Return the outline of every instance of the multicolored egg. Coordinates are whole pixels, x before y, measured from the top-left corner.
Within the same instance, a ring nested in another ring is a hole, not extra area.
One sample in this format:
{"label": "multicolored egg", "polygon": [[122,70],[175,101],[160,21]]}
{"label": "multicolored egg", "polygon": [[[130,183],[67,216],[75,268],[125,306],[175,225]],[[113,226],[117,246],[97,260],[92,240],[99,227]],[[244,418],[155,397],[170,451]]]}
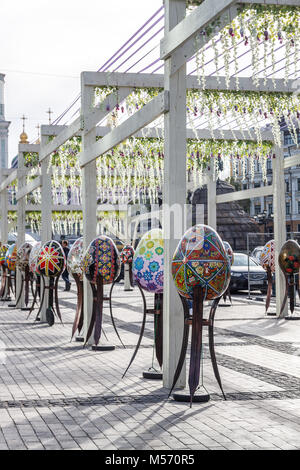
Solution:
{"label": "multicolored egg", "polygon": [[271,240],[266,243],[261,253],[259,261],[261,266],[266,270],[269,268],[273,274],[275,271],[275,240]]}
{"label": "multicolored egg", "polygon": [[83,237],[79,237],[73,244],[69,252],[67,260],[67,268],[70,274],[78,274],[82,280],[83,274],[82,268],[83,250]]}
{"label": "multicolored egg", "polygon": [[37,265],[39,253],[42,247],[42,242],[40,241],[33,245],[29,256],[29,268],[30,272],[39,274],[38,273],[37,270]]}
{"label": "multicolored egg", "polygon": [[8,245],[4,244],[1,244],[0,249],[0,266],[1,266],[5,264],[6,254],[8,249]]}
{"label": "multicolored egg", "polygon": [[156,293],[163,293],[164,271],[164,242],[162,230],[158,228],[155,228],[146,233],[141,239],[137,247],[133,260],[133,268],[132,266],[133,279],[141,288],[149,292]]}
{"label": "multicolored egg", "polygon": [[132,264],[135,252],[134,248],[130,245],[125,245],[120,254],[120,257],[121,263],[126,264]]}
{"label": "multicolored egg", "polygon": [[17,252],[17,248],[16,244],[12,244],[8,249],[6,253],[5,261],[6,265],[10,271],[15,271],[16,267]]}
{"label": "multicolored egg", "polygon": [[19,269],[24,272],[29,265],[29,258],[32,248],[32,244],[28,242],[24,242],[20,247],[17,252],[17,257],[16,264]]}
{"label": "multicolored egg", "polygon": [[98,274],[102,277],[103,284],[111,284],[119,276],[120,268],[120,260],[119,253],[112,239],[106,236],[102,235],[92,241],[83,257],[82,266],[83,271],[86,277],[91,283],[96,284]]}
{"label": "multicolored egg", "polygon": [[287,275],[297,274],[299,272],[300,264],[300,247],[295,240],[289,240],[284,243],[281,249],[279,256],[279,265],[283,272]]}
{"label": "multicolored egg", "polygon": [[234,254],[231,246],[227,241],[223,241],[223,244],[225,248],[227,255],[229,258],[231,266],[233,265],[234,259]]}
{"label": "multicolored egg", "polygon": [[64,252],[62,247],[59,242],[52,240],[43,244],[40,250],[37,261],[37,271],[38,273],[47,277],[55,277],[62,273],[65,269],[66,265],[66,260]]}
{"label": "multicolored egg", "polygon": [[221,239],[215,230],[208,226],[200,224],[193,227],[186,232],[179,243],[173,257],[172,266],[172,274],[177,289],[180,295],[188,299],[192,300],[194,286],[200,285],[203,290],[203,296],[204,300],[210,300],[220,297],[227,290],[230,280],[230,262]]}

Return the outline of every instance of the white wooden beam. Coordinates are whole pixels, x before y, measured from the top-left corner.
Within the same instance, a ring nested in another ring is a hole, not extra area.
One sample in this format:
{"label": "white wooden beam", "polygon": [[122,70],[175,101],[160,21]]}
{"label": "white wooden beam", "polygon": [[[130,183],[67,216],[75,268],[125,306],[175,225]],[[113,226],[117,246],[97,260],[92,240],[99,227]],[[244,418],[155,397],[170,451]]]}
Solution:
{"label": "white wooden beam", "polygon": [[[284,298],[285,288],[285,278],[279,266],[278,260],[280,251],[286,239],[286,212],[285,189],[284,164],[284,157],[282,148],[275,146],[274,151],[276,158],[272,160],[273,170],[273,185],[274,189],[273,194],[274,228],[275,252],[275,272],[276,294],[276,311],[277,317],[279,317],[282,303]],[[285,316],[287,312],[287,305],[282,315]]]}
{"label": "white wooden beam", "polygon": [[32,181],[28,184],[20,189],[19,188],[16,196],[16,200],[18,201],[23,198],[28,194],[40,187],[42,186],[42,176],[38,176]]}
{"label": "white wooden beam", "polygon": [[[202,4],[197,7],[192,13],[187,16],[177,25],[168,32],[161,41],[160,58],[164,60],[172,55],[171,54],[185,42],[190,39],[194,39],[194,37],[199,31],[203,29],[213,21],[215,20],[232,5],[237,1],[235,0],[205,0]],[[188,60],[189,56],[185,59]]]}
{"label": "white wooden beam", "polygon": [[238,0],[238,3],[243,4],[262,4],[266,5],[285,6],[299,6],[299,0]]}
{"label": "white wooden beam", "polygon": [[230,202],[248,199],[251,198],[261,197],[273,195],[274,190],[273,185],[267,185],[269,186],[264,186],[257,188],[253,188],[245,190],[231,192],[219,195],[216,196],[216,202],[217,204]]}
{"label": "white wooden beam", "polygon": [[[6,187],[5,185],[5,189],[0,192],[1,215],[1,242],[5,244],[7,243],[8,235],[8,219],[7,215],[8,209],[8,197]],[[0,181],[2,181],[6,177],[5,173],[6,173],[4,169],[0,169]]]}
{"label": "white wooden beam", "polygon": [[[26,222],[25,217],[26,216],[25,209],[25,201],[22,197],[22,199],[17,200],[17,240],[16,242],[18,250],[25,241],[25,226]],[[25,184],[24,165],[24,155],[20,148],[19,144],[18,161],[18,190],[22,191]],[[16,272],[16,300],[19,296],[19,292],[21,287],[22,277],[20,270],[17,267]],[[24,289],[19,301],[16,304],[16,308],[21,308],[25,307],[24,294]]]}
{"label": "white wooden beam", "polygon": [[290,168],[295,166],[300,165],[300,152],[297,154],[289,157],[285,157],[284,160],[284,167],[285,169]]}
{"label": "white wooden beam", "polygon": [[18,171],[16,168],[1,184],[0,187],[0,192],[4,191],[17,177],[18,175]]}
{"label": "white wooden beam", "polygon": [[208,168],[207,173],[207,222],[208,226],[209,226],[215,230],[217,230],[217,209],[216,205],[217,201],[216,186],[217,188],[216,181],[213,176],[213,167],[214,163],[213,158],[211,158],[209,170]]}
{"label": "white wooden beam", "polygon": [[[43,160],[67,141],[79,132],[81,128],[81,117],[78,117],[73,123],[66,127],[52,140],[44,145],[41,149],[39,159],[41,163]],[[41,135],[44,136],[46,135],[44,129],[45,126],[41,126]],[[51,125],[46,127],[52,127]]]}
{"label": "white wooden beam", "polygon": [[[81,194],[83,213],[83,249],[86,250],[92,240],[96,237],[97,231],[97,196],[96,192],[97,184],[97,176],[96,161],[92,160],[82,168],[82,190]],[[89,326],[91,321],[93,300],[90,286],[85,276],[83,277],[84,303],[84,316],[83,335],[86,339]],[[84,85],[83,77],[81,74],[81,107],[83,119],[87,116],[93,103],[94,93],[93,89]],[[88,155],[91,148],[96,143],[96,131],[95,128],[87,132],[83,132],[82,147],[84,157]],[[93,344],[93,334],[91,336],[88,344]]]}
{"label": "white wooden beam", "polygon": [[[87,85],[109,86],[113,86],[120,87],[119,94],[122,94],[122,87],[126,87],[147,88],[151,87],[156,88],[164,88],[164,74],[128,73],[113,72],[108,74],[101,72],[83,72]],[[251,77],[239,77],[239,89],[242,91],[277,92],[295,92],[294,80],[289,80],[285,83],[285,79],[275,79],[276,87],[274,90],[274,84],[272,79],[267,79],[266,84],[264,78],[260,78],[258,87],[255,86]],[[224,76],[217,77],[209,76],[206,79],[206,90],[227,90],[226,79]],[[197,89],[202,90],[202,84],[199,84],[197,76],[193,75],[187,75],[187,89]],[[231,76],[228,90],[236,90],[236,78]]]}
{"label": "white wooden beam", "polygon": [[81,167],[82,167],[94,160],[99,156],[105,153],[147,125],[169,109],[168,91],[164,91],[153,99],[142,108],[131,116],[102,139],[98,142],[88,147],[86,151],[79,154],[79,162]]}
{"label": "white wooden beam", "polygon": [[[186,63],[173,75],[170,70],[171,62],[168,58],[165,62],[165,76],[164,89],[168,91],[170,103],[169,110],[164,117],[165,138],[164,143],[164,168],[163,191],[163,206],[162,210],[164,242],[164,277],[163,310],[163,383],[165,388],[171,388],[180,353],[182,341],[183,323],[182,305],[173,281],[171,265],[174,253],[180,238],[183,234],[185,226],[184,213],[184,207],[187,195],[186,188]],[[184,18],[186,10],[186,0],[165,0],[165,33],[167,34]],[[186,382],[186,371],[185,364],[176,387],[184,387]],[[178,210],[173,217],[172,209]]]}

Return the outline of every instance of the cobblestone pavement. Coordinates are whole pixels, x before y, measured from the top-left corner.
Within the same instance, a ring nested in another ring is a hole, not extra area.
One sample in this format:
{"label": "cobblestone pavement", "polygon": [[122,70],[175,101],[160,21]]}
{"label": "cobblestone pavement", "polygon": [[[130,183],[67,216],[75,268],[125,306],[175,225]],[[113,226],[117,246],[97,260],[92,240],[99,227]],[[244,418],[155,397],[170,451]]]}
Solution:
{"label": "cobblestone pavement", "polygon": [[204,404],[194,404],[190,410],[188,403],[178,403],[168,398],[168,392],[159,381],[142,380],[142,372],[150,367],[152,360],[153,328],[151,317],[147,322],[142,346],[126,377],[122,380],[122,374],[128,364],[137,340],[142,318],[142,306],[139,291],[124,292],[122,285],[116,287],[114,295],[114,311],[119,331],[127,349],[121,346],[110,322],[107,305],[105,307],[104,328],[110,342],[116,345],[115,351],[97,352],[82,348],[82,343],[69,342],[76,297],[73,283],[71,293],[60,292],[60,301],[65,325],[57,323],[51,328],[43,324],[33,323],[33,318],[26,320],[27,312],[10,308],[2,301],[0,305],[0,449],[153,449],[157,450],[182,449],[300,449],[300,322],[281,320],[264,316],[264,306],[260,303],[234,297],[232,308],[221,303],[217,313],[215,336],[217,357],[227,401],[223,400],[213,375],[207,347],[204,352],[204,382],[211,395],[211,400]]}

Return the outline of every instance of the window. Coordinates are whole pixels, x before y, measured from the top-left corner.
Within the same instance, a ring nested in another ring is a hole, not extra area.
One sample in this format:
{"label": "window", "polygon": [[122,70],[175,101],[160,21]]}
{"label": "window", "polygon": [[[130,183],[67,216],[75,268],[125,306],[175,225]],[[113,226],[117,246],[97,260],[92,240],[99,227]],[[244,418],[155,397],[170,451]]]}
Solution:
{"label": "window", "polygon": [[270,217],[273,212],[273,204],[269,204],[268,207],[268,216]]}
{"label": "window", "polygon": [[298,214],[300,214],[300,201],[298,201]]}
{"label": "window", "polygon": [[259,182],[255,182],[257,183],[254,183],[254,188],[259,188],[260,187],[260,183]]}
{"label": "window", "polygon": [[272,163],[271,159],[268,159],[267,162],[267,171],[271,171],[272,169]]}
{"label": "window", "polygon": [[297,178],[297,191],[300,191],[300,178]]}
{"label": "window", "polygon": [[298,224],[297,231],[300,232],[300,224]]}
{"label": "window", "polygon": [[290,203],[286,203],[286,215],[290,215]]}
{"label": "window", "polygon": [[284,182],[286,183],[286,191],[288,194],[289,190],[289,185],[290,187],[289,182],[289,181]]}
{"label": "window", "polygon": [[248,188],[247,182],[246,184],[243,184],[243,190],[247,190]]}
{"label": "window", "polygon": [[291,227],[288,223],[286,226],[287,233],[290,233],[291,229]]}
{"label": "window", "polygon": [[258,215],[261,211],[261,206],[259,205],[255,205],[255,209],[254,207],[255,211],[255,215]]}

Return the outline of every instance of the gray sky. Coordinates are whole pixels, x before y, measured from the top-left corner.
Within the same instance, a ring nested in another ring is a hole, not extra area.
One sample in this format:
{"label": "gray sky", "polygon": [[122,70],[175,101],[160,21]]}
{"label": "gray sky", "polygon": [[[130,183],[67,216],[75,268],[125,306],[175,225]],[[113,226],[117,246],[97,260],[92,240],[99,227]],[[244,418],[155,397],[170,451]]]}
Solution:
{"label": "gray sky", "polygon": [[22,130],[22,122],[20,118],[24,113],[27,118],[26,131],[31,141],[37,138],[37,124],[48,124],[47,110],[50,106],[54,113],[51,118],[55,119],[72,101],[80,91],[80,73],[84,70],[97,70],[162,4],[162,0],[115,0],[111,1],[97,0],[2,0],[0,11],[1,46],[0,51],[0,73],[6,73],[5,97],[6,119],[11,121],[9,140],[9,163],[16,154],[19,137]]}

